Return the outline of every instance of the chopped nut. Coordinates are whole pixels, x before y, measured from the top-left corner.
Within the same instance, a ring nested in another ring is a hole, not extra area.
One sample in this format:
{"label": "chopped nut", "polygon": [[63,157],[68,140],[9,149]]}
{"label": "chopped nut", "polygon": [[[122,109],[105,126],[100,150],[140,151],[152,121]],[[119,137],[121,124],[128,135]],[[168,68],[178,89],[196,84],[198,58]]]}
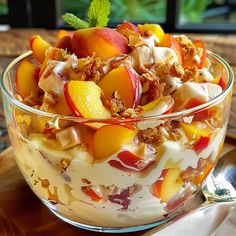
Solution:
{"label": "chopped nut", "polygon": [[144,130],[140,130],[138,134],[138,137],[140,141],[148,144],[153,143],[159,144],[163,142],[163,137],[160,131],[159,127],[154,127],[156,128],[148,128]]}
{"label": "chopped nut", "polygon": [[110,110],[111,114],[115,116],[119,116],[120,114],[121,113],[125,111],[126,109],[126,108],[123,101],[122,101],[118,92],[119,91],[115,91],[111,97],[105,100],[105,106]]}
{"label": "chopped nut", "polygon": [[75,146],[81,143],[80,135],[78,131],[75,127],[71,127],[66,129],[65,129],[57,133],[56,134],[56,138],[62,150],[63,150],[74,147]]}
{"label": "chopped nut", "polygon": [[128,39],[129,39],[128,46],[132,47],[130,48],[135,48],[146,45],[145,41],[138,37],[133,35],[130,35]]}

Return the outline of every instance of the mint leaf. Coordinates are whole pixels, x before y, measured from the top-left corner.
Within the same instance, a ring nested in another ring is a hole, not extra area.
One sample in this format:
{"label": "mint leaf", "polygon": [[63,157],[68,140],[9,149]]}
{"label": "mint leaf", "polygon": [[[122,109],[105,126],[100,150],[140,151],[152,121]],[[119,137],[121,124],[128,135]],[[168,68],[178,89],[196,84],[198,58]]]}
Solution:
{"label": "mint leaf", "polygon": [[65,22],[66,22],[71,26],[76,29],[80,29],[89,28],[89,23],[83,20],[82,20],[73,14],[69,13],[67,13],[62,16]]}
{"label": "mint leaf", "polygon": [[89,27],[105,27],[107,24],[109,19],[108,17],[110,13],[110,4],[109,0],[93,0],[89,8],[88,13],[88,17]]}

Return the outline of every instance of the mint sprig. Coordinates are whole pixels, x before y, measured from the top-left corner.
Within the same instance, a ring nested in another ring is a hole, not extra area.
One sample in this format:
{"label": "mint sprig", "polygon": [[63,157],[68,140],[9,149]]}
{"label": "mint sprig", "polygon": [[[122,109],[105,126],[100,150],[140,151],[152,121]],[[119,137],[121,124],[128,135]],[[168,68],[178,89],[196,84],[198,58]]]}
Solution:
{"label": "mint sprig", "polygon": [[62,16],[62,17],[64,20],[66,22],[71,26],[76,29],[90,28],[89,27],[89,23],[83,20],[82,20],[73,14],[71,13],[67,13]]}
{"label": "mint sprig", "polygon": [[109,17],[110,11],[110,4],[109,0],[93,0],[89,8],[88,13],[88,18],[89,26],[92,27],[105,27],[107,24],[109,20],[108,15]]}
{"label": "mint sprig", "polygon": [[90,5],[88,12],[88,21],[82,20],[73,14],[71,13],[67,13],[62,16],[65,22],[66,22],[71,26],[76,29],[82,29],[92,27],[105,27],[110,19],[108,17],[110,13],[110,4],[109,0],[93,0]]}

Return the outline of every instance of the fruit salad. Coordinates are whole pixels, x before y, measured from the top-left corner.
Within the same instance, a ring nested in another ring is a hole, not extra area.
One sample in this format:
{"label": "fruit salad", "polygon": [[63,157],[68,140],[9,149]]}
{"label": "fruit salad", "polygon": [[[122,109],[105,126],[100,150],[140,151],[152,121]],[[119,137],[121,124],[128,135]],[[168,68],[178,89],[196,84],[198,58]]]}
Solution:
{"label": "fruit salad", "polygon": [[225,92],[229,80],[224,68],[217,58],[206,52],[205,44],[198,40],[192,40],[186,36],[167,34],[158,24],[135,24],[125,21],[114,29],[98,27],[87,28],[74,31],[58,30],[56,44],[51,44],[38,35],[32,36],[29,41],[32,56],[26,58],[19,63],[16,73],[16,92],[14,96],[23,107],[10,107],[14,122],[8,124],[9,132],[19,168],[34,192],[54,213],[72,221],[89,225],[111,227],[127,227],[147,224],[162,220],[181,206],[197,191],[218,160],[224,139],[229,112],[230,94]]}

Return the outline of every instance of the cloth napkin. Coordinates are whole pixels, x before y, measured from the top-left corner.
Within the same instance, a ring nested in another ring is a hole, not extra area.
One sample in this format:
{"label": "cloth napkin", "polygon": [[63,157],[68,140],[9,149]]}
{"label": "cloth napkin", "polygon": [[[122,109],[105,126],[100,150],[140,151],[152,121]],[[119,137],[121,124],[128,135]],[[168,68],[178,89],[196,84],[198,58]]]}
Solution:
{"label": "cloth napkin", "polygon": [[190,236],[236,236],[236,203],[217,203],[212,205],[208,207],[202,207],[201,209],[187,215],[181,219],[161,230],[158,230],[158,227],[151,230],[144,234],[144,236]]}

